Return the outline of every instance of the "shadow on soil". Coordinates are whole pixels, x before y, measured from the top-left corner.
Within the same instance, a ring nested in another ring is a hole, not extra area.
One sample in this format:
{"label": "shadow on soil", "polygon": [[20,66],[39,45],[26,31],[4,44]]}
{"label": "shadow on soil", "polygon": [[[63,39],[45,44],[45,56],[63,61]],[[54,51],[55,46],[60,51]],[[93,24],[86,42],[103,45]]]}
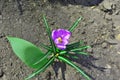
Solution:
{"label": "shadow on soil", "polygon": [[21,0],[16,0],[17,2],[17,6],[20,13],[18,14],[22,15],[23,13],[22,5],[21,4]]}
{"label": "shadow on soil", "polygon": [[65,78],[66,64],[65,63],[59,62],[56,61],[56,63],[55,61],[53,66],[52,66],[55,72],[56,77],[58,77],[58,71],[61,67],[62,76],[63,80],[67,80]]}
{"label": "shadow on soil", "polygon": [[[69,59],[72,61],[77,63],[86,68],[90,70],[92,68],[96,69],[100,71],[104,72],[105,68],[104,67],[100,67],[93,64],[92,61],[98,60],[99,59],[92,57],[94,56],[89,55],[91,56],[87,56],[81,55],[73,54],[73,56],[77,56],[80,58],[76,59],[71,57]],[[66,80],[65,77],[66,64],[61,62],[55,62],[53,66],[53,68],[56,74],[56,77],[58,77],[58,71],[61,67],[62,76],[63,80]],[[91,76],[91,75],[86,72],[85,73],[93,80],[95,80],[95,78]],[[84,70],[83,69],[83,71],[84,71]]]}
{"label": "shadow on soil", "polygon": [[[54,5],[55,4],[59,2],[60,4],[65,5],[65,6],[69,4],[76,5],[90,6],[92,6],[100,4],[103,0],[48,0],[50,3]],[[18,9],[20,13],[18,14],[22,15],[23,13],[22,5],[21,2],[22,4],[21,0],[16,0]],[[4,0],[4,2],[5,2],[5,1]]]}
{"label": "shadow on soil", "polygon": [[[79,42],[72,43],[68,45],[67,46],[66,50],[69,51],[64,55],[70,55],[65,57],[67,58],[71,61],[75,62],[81,65],[81,67],[83,67],[88,68],[86,69],[91,70],[93,68],[98,70],[104,72],[105,67],[104,69],[104,67],[100,67],[93,64],[93,61],[99,60],[91,55],[81,55],[76,52],[84,52],[85,49],[82,47],[85,47],[85,43],[82,41],[77,41]],[[53,68],[56,74],[56,78],[58,76],[58,72],[59,68],[61,68],[62,76],[63,80],[66,80],[65,77],[66,64],[61,62],[56,62],[53,66]],[[72,49],[74,49],[78,48],[81,47],[81,50],[76,51],[72,53],[70,52],[68,52]],[[89,74],[85,72],[92,80],[95,80],[94,77],[93,77]],[[79,69],[83,70],[81,68]]]}
{"label": "shadow on soil", "polygon": [[97,5],[103,1],[104,0],[47,0],[51,3],[55,3],[58,2],[64,5],[72,4],[73,5],[79,5],[88,6],[92,6]]}

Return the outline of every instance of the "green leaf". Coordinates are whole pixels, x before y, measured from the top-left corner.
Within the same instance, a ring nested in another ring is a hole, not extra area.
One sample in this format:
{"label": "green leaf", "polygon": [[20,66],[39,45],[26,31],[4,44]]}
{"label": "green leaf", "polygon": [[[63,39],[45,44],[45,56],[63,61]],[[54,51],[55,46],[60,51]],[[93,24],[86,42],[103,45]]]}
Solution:
{"label": "green leaf", "polygon": [[40,46],[47,50],[51,50],[52,51],[51,47],[48,46],[42,43],[40,43]]}
{"label": "green leaf", "polygon": [[68,30],[71,32],[75,29],[80,21],[81,21],[82,17],[78,18]]}
{"label": "green leaf", "polygon": [[27,65],[32,68],[38,68],[42,66],[46,63],[47,60],[48,62],[48,59],[46,58],[42,60],[39,64],[33,65],[42,58],[45,54],[43,54],[43,52],[37,47],[31,43],[25,40],[19,38],[13,37],[7,37],[7,38],[9,41],[15,54]]}
{"label": "green leaf", "polygon": [[67,45],[67,46],[66,50],[69,51],[73,49],[78,48],[84,44],[84,42],[82,41],[77,41],[79,42],[72,43]]}
{"label": "green leaf", "polygon": [[79,58],[76,56],[71,56],[72,58],[77,59]]}
{"label": "green leaf", "polygon": [[80,48],[76,48],[69,51],[75,52],[73,51],[81,51],[85,49],[90,48],[90,46],[81,46]]}
{"label": "green leaf", "polygon": [[43,18],[47,32],[47,33],[49,37],[50,42],[52,46],[54,53],[56,53],[56,47],[52,39],[51,38],[51,31],[49,27],[45,16],[43,16]]}
{"label": "green leaf", "polygon": [[42,66],[30,75],[24,80],[28,80],[38,74],[46,69],[47,67],[51,65],[55,58],[56,57],[51,57],[46,63],[46,64]]}
{"label": "green leaf", "polygon": [[88,55],[90,55],[88,53],[84,52],[74,52],[77,54]]}
{"label": "green leaf", "polygon": [[34,65],[38,64],[49,56],[52,52],[50,51],[48,51],[41,59],[34,64]]}
{"label": "green leaf", "polygon": [[79,67],[74,64],[69,60],[61,56],[58,56],[58,59],[61,60],[74,68],[83,75],[86,79],[87,80],[91,80],[89,76],[85,74],[86,73],[82,71]]}
{"label": "green leaf", "polygon": [[63,50],[58,54],[62,55],[67,53],[68,52]]}

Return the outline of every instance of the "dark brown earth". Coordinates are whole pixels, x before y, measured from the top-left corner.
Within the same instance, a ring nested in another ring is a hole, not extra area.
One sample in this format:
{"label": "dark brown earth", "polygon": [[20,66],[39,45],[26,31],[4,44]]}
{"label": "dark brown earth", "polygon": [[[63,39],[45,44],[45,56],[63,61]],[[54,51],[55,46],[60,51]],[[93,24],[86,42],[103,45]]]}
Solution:
{"label": "dark brown earth", "polygon": [[[22,38],[31,42],[37,45],[38,47],[40,42],[47,44],[49,43],[48,38],[46,34],[42,17],[43,14],[45,14],[47,18],[50,25],[50,28],[54,29],[59,28],[63,28],[68,29],[77,18],[81,16],[83,17],[83,19],[79,25],[72,34],[71,41],[72,42],[83,40],[86,44],[92,46],[87,51],[92,55],[88,57],[83,56],[79,56],[79,60],[73,60],[75,64],[79,65],[85,72],[90,75],[93,80],[120,80],[120,0],[102,0],[104,1],[96,0],[0,0],[0,80],[24,80],[25,77],[32,73],[33,69],[30,68],[23,63],[21,61],[13,52],[5,36],[12,36]],[[57,64],[53,67],[55,68],[50,67],[44,72],[43,72],[39,75],[31,79],[32,80],[85,80],[76,70],[67,65],[56,63]],[[58,74],[56,77],[55,72],[56,70]]]}

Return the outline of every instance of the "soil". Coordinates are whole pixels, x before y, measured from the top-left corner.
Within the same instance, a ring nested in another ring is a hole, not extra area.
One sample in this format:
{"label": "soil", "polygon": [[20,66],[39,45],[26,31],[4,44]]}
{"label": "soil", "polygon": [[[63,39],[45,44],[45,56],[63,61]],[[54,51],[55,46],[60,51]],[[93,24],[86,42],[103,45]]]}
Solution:
{"label": "soil", "polygon": [[[34,70],[30,68],[23,63],[21,61],[13,52],[9,43],[7,39],[6,40],[6,36],[12,36],[22,38],[31,42],[39,46],[39,43],[42,42],[46,44],[49,44],[48,38],[46,34],[44,25],[42,17],[43,14],[45,14],[49,23],[51,29],[55,29],[60,28],[68,29],[73,23],[73,22],[81,16],[83,17],[82,21],[80,22],[78,26],[74,31],[70,40],[71,43],[76,41],[83,40],[84,41],[86,45],[90,45],[92,47],[86,50],[92,56],[79,56],[79,60],[73,60],[73,62],[83,69],[85,72],[91,76],[92,80],[120,80],[120,0],[0,0],[0,80],[25,80],[23,79],[34,71]],[[46,71],[41,73],[35,77],[30,80],[86,80],[81,76],[79,72],[69,66],[62,63],[60,63],[56,62],[54,66],[55,67],[50,67],[46,69]]]}

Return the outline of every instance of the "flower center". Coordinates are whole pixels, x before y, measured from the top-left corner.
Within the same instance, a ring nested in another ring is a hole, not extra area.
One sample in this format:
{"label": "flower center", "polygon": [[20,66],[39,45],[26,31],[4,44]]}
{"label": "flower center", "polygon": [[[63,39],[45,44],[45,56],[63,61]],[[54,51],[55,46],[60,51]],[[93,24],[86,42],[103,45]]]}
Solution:
{"label": "flower center", "polygon": [[63,38],[59,37],[57,38],[59,43],[62,43],[62,39]]}
{"label": "flower center", "polygon": [[55,56],[56,57],[60,56],[59,55],[58,52]]}

